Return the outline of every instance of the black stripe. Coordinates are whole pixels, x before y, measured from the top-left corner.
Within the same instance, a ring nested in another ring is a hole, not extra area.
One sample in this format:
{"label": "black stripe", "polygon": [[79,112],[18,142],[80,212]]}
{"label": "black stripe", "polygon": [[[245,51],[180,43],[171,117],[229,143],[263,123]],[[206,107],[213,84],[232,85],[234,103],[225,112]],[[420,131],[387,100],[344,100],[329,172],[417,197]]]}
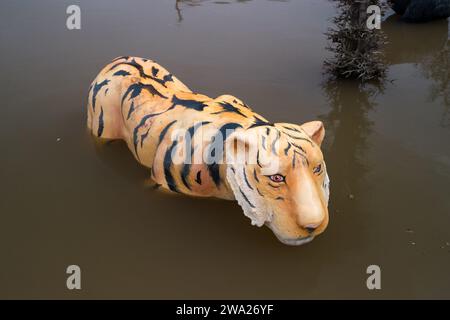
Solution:
{"label": "black stripe", "polygon": [[159,97],[167,99],[167,97],[160,93],[153,85],[149,84],[144,84],[140,82],[130,85],[124,94],[121,101],[122,105],[124,101],[127,96],[131,93],[129,100],[130,100],[140,95],[143,89],[147,90],[148,92],[154,96],[159,96]]}
{"label": "black stripe", "polygon": [[151,79],[155,81],[156,82],[157,82],[165,87],[166,87],[166,82],[172,82],[173,80],[173,75],[169,73],[169,74],[166,75],[162,78],[164,79],[154,78],[156,77],[151,77]]}
{"label": "black stripe", "polygon": [[[110,71],[120,65],[128,65],[133,67],[137,69],[139,73],[139,74],[142,78],[146,78],[151,79],[160,84],[164,86],[165,86],[166,82],[171,81],[173,81],[173,76],[170,74],[168,74],[161,79],[152,76],[145,73],[143,66],[138,63],[133,59],[131,62],[120,62],[112,66],[109,70]],[[152,67],[152,73],[154,72]]]}
{"label": "black stripe", "polygon": [[155,78],[156,77],[159,71],[159,69],[154,66],[152,66],[152,74]]}
{"label": "black stripe", "polygon": [[229,112],[238,114],[244,117],[248,117],[247,116],[243,114],[240,110],[231,104],[227,102],[220,102],[218,103],[222,108],[224,110],[212,113],[213,114],[218,114],[226,112]]}
{"label": "black stripe", "polygon": [[258,188],[256,188],[256,189],[258,193],[261,197],[264,197],[264,195],[260,192]]}
{"label": "black stripe", "polygon": [[300,150],[306,155],[307,154],[305,150],[300,146],[294,143],[292,143],[292,145]]}
{"label": "black stripe", "polygon": [[281,135],[280,131],[277,130],[277,136],[274,140],[272,144],[272,153],[276,155],[277,154],[275,149],[275,145],[278,140],[280,139],[280,135]]}
{"label": "black stripe", "polygon": [[138,132],[141,127],[145,125],[145,123],[148,119],[161,114],[165,112],[160,112],[162,113],[157,113],[145,115],[141,120],[139,124],[134,128],[133,135],[133,142],[136,156],[139,158],[137,151],[138,137]]}
{"label": "black stripe", "polygon": [[285,155],[287,155],[288,151],[291,147],[292,146],[291,143],[288,142],[288,145],[284,150]]}
{"label": "black stripe", "polygon": [[[241,124],[235,123],[227,123],[220,128],[214,137],[211,144],[207,154],[210,155],[213,150],[213,146],[214,142],[218,140],[220,134],[223,139],[224,144],[226,140],[231,133],[238,128],[242,128]],[[208,164],[208,170],[210,175],[217,187],[220,185],[220,179],[219,164],[215,162],[216,163]],[[216,159],[221,159],[223,155],[223,145],[219,149]]]}
{"label": "black stripe", "polygon": [[159,138],[157,146],[158,147],[161,142],[164,138],[167,132],[172,125],[176,122],[178,121],[176,120],[175,120],[171,122],[167,125],[166,126],[161,132]]}
{"label": "black stripe", "polygon": [[288,130],[289,130],[301,133],[301,131],[295,128],[285,126],[281,126],[284,128]]}
{"label": "black stripe", "polygon": [[171,168],[172,160],[171,156],[173,149],[177,146],[178,140],[175,140],[172,144],[167,150],[164,157],[164,163],[163,161],[164,169],[164,173],[166,182],[170,190],[175,192],[179,192],[176,185],[174,178],[170,170]]}
{"label": "black stripe", "polygon": [[306,138],[300,137],[296,137],[293,139],[306,141],[312,145],[310,146],[314,146],[311,140],[310,140]]}
{"label": "black stripe", "polygon": [[128,62],[120,62],[112,66],[108,71],[110,71],[118,66],[123,65],[127,65],[133,67],[137,69],[139,73],[142,78],[152,78],[151,76],[145,73],[143,66],[136,62],[134,58],[132,61]]}
{"label": "black stripe", "polygon": [[235,103],[247,109],[249,109],[249,108],[246,104],[241,101],[236,100],[238,99],[233,99],[233,103]]}
{"label": "black stripe", "polygon": [[305,159],[308,166],[309,166],[309,161],[305,154],[299,153],[298,151],[294,150],[294,154],[298,154],[301,158]]}
{"label": "black stripe", "polygon": [[283,130],[282,132],[289,137],[294,139],[298,139],[301,137],[294,135],[293,135],[290,133]]}
{"label": "black stripe", "polygon": [[95,83],[94,87],[93,85],[92,96],[92,107],[95,112],[95,109],[96,97],[101,88],[106,85],[111,81],[106,79],[99,83]]}
{"label": "black stripe", "polygon": [[201,170],[199,170],[196,175],[196,177],[195,181],[199,184],[201,185],[202,184],[201,175]]}
{"label": "black stripe", "polygon": [[172,108],[178,105],[182,106],[186,108],[191,109],[198,111],[203,111],[206,106],[207,108],[207,104],[204,103],[196,100],[185,100],[177,98],[175,94],[172,99]]}
{"label": "black stripe", "polygon": [[134,103],[134,99],[131,103],[127,116],[127,120],[129,119],[131,115],[135,110]]}
{"label": "black stripe", "polygon": [[306,138],[295,136],[292,135],[284,131],[283,132],[284,134],[293,139],[299,140],[303,140],[308,142],[312,145],[310,146],[314,146],[311,140],[310,140]]}
{"label": "black stripe", "polygon": [[168,82],[173,82],[173,76],[172,74],[168,74],[164,76],[161,83],[162,84],[165,86],[165,83]]}
{"label": "black stripe", "polygon": [[252,186],[251,186],[249,182],[246,174],[245,167],[243,169],[243,173],[245,181],[248,187],[252,190],[254,190]]}
{"label": "black stripe", "polygon": [[190,169],[191,165],[189,164],[184,164],[181,171],[181,178],[184,185],[188,190],[191,190],[191,188],[187,180],[187,178],[190,172]]}
{"label": "black stripe", "polygon": [[254,178],[256,181],[257,182],[259,183],[259,180],[257,176],[256,170],[255,168],[253,172]]}
{"label": "black stripe", "polygon": [[[185,137],[185,153],[189,148],[190,156],[190,161],[192,161],[192,157],[194,149],[192,145],[192,140],[194,136],[197,129],[202,126],[210,123],[210,121],[204,121],[200,123],[196,123],[193,127],[192,125],[186,132]],[[185,162],[181,171],[181,178],[184,185],[185,185],[187,189],[191,190],[190,184],[187,180],[188,175],[190,174],[191,164],[192,163],[188,163],[187,154],[187,152]],[[188,145],[189,142],[189,147]]]}
{"label": "black stripe", "polygon": [[258,166],[262,168],[262,166],[259,161],[259,148],[257,151],[257,162]]}
{"label": "black stripe", "polygon": [[269,125],[267,126],[272,126],[274,125],[268,122],[269,121],[264,120],[259,117],[255,115],[254,116],[254,123],[248,128],[252,128],[255,127]]}
{"label": "black stripe", "polygon": [[112,75],[115,76],[126,76],[131,75],[128,71],[122,70],[120,70],[116,72]]}
{"label": "black stripe", "polygon": [[[193,126],[192,126],[186,131],[185,138],[185,149],[188,150],[189,148],[190,152],[190,156],[192,160],[192,156],[194,149],[192,145],[192,141],[194,137],[196,131],[201,127],[212,122],[208,121],[203,121],[198,123],[197,123]],[[188,159],[185,159],[186,163]],[[187,153],[186,156],[187,158]]]}
{"label": "black stripe", "polygon": [[99,138],[101,136],[104,129],[104,122],[103,118],[104,114],[103,111],[103,107],[101,107],[101,109],[99,117],[99,123],[98,130],[97,134]]}
{"label": "black stripe", "polygon": [[251,208],[255,208],[255,206],[251,203],[247,197],[241,189],[240,187],[239,190],[241,194],[245,200],[249,205]]}

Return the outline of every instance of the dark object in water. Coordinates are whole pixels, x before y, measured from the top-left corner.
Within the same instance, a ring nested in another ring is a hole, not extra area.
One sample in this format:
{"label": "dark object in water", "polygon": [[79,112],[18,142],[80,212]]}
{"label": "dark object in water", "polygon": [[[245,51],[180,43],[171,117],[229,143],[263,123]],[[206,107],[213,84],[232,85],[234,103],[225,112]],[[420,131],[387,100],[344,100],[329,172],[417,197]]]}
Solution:
{"label": "dark object in water", "polygon": [[382,80],[385,78],[386,69],[380,48],[384,44],[385,40],[383,30],[374,31],[369,29],[366,25],[368,18],[367,9],[368,5],[376,5],[380,6],[383,4],[381,0],[341,0],[336,1],[337,15],[332,19],[334,26],[328,30],[326,34],[330,44],[328,48],[334,55],[327,59],[324,64],[327,72],[337,79],[358,79],[364,82]]}
{"label": "dark object in water", "polygon": [[426,22],[437,19],[447,19],[450,15],[450,0],[391,0],[392,9],[398,14],[401,15],[403,20],[407,22]]}

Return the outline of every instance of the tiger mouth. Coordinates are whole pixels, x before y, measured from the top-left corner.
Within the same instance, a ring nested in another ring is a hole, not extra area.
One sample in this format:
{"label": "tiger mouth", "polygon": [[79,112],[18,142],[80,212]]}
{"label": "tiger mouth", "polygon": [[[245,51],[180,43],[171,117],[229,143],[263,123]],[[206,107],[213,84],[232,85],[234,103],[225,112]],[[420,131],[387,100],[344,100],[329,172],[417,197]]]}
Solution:
{"label": "tiger mouth", "polygon": [[291,239],[281,237],[270,223],[266,223],[266,227],[267,225],[272,231],[280,242],[287,245],[296,246],[302,245],[311,242],[314,238],[314,236],[309,236]]}
{"label": "tiger mouth", "polygon": [[311,242],[314,238],[314,236],[310,236],[294,239],[286,239],[282,238],[277,235],[276,235],[279,240],[280,241],[284,244],[293,246],[297,246],[305,244]]}

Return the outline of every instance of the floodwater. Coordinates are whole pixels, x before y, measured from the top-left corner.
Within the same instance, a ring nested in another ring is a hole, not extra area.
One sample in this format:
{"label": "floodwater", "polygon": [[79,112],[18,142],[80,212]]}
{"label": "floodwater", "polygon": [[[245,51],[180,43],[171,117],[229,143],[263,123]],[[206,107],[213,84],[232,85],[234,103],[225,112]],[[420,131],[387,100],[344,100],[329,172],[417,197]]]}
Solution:
{"label": "floodwater", "polygon": [[[388,80],[382,89],[372,86],[360,87],[355,82],[326,83],[322,63],[329,55],[325,34],[336,12],[332,2],[324,0],[286,1],[155,1],[77,1],[81,8],[81,30],[66,30],[66,9],[73,1],[11,1],[0,3],[1,110],[0,205],[0,298],[428,298],[450,298],[450,105],[448,21],[409,26],[387,17],[382,26],[390,42],[384,50],[388,64]],[[307,245],[292,248],[279,243],[269,229],[252,227],[237,203],[167,194],[143,187],[149,172],[137,164],[124,144],[116,143],[97,148],[85,129],[87,91],[90,83],[102,66],[118,55],[133,55],[155,59],[194,90],[214,97],[226,93],[235,95],[273,122],[284,121],[300,123],[319,118],[326,124],[327,136],[323,147],[331,180],[330,223],[326,232]],[[80,265],[82,272],[82,290],[69,291],[66,287],[66,267],[72,264]],[[381,267],[381,290],[368,291],[366,269],[370,264]]]}

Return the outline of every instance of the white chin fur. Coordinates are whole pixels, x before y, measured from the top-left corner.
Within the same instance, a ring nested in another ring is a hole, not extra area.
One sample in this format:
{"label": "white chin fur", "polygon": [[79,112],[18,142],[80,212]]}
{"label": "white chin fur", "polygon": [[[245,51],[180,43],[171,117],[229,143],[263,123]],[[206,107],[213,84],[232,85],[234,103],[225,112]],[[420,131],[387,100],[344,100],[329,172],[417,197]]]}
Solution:
{"label": "white chin fur", "polygon": [[270,223],[266,223],[266,226],[270,228],[275,235],[279,241],[286,245],[297,246],[305,244],[311,242],[314,238],[314,236],[310,236],[301,238],[293,239],[287,239],[280,236],[279,236],[277,231],[272,227]]}
{"label": "white chin fur", "polygon": [[295,246],[297,246],[302,245],[310,242],[315,238],[313,236],[297,239],[284,239],[278,236],[277,237],[281,243],[288,245]]}
{"label": "white chin fur", "polygon": [[324,190],[325,194],[325,197],[327,205],[328,205],[329,201],[329,197],[330,193],[329,188],[330,184],[330,180],[328,175],[326,172],[326,174],[323,185]]}
{"label": "white chin fur", "polygon": [[244,179],[243,172],[244,166],[240,165],[237,165],[233,167],[230,165],[227,169],[227,179],[230,186],[238,203],[241,207],[245,215],[246,216],[251,219],[251,224],[260,227],[266,222],[271,221],[271,215],[265,207],[263,202],[259,198],[255,191],[250,189],[245,182],[245,177]]}

